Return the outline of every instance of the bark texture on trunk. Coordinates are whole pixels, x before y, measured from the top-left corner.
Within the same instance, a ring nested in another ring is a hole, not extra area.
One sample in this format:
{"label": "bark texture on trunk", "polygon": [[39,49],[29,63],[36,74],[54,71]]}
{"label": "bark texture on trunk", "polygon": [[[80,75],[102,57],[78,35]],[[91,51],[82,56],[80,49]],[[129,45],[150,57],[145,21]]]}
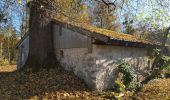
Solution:
{"label": "bark texture on trunk", "polygon": [[34,70],[38,70],[41,68],[50,68],[56,66],[57,62],[54,51],[53,38],[52,26],[51,19],[52,13],[45,7],[49,7],[50,6],[49,4],[51,3],[45,2],[44,4],[43,0],[38,0],[36,1],[32,1],[30,4],[30,9],[29,30],[29,53],[28,58],[26,62],[25,66],[33,69]]}

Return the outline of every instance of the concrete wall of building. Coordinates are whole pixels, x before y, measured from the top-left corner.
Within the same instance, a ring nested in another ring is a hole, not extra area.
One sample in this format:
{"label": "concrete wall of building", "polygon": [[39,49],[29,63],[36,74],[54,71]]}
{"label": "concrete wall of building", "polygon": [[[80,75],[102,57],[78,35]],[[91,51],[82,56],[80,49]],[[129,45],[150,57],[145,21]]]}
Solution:
{"label": "concrete wall of building", "polygon": [[150,61],[148,56],[147,55],[147,49],[145,48],[137,48],[129,47],[105,45],[93,45],[91,44],[91,40],[90,38],[78,33],[68,29],[55,25],[54,30],[54,41],[57,59],[61,62],[62,66],[67,70],[72,71],[79,77],[85,81],[89,87],[94,88],[92,89],[102,90],[107,89],[113,86],[115,80],[118,78],[117,63],[119,59],[123,59],[133,66],[134,66],[137,81],[142,81],[143,78],[149,70],[151,65],[151,61]]}
{"label": "concrete wall of building", "polygon": [[66,28],[60,27],[62,26],[54,25],[53,32],[54,30],[54,44],[55,48],[66,48],[64,49],[73,48],[87,48],[90,44],[91,46],[91,40],[87,37],[78,33],[74,31],[72,31]]}
{"label": "concrete wall of building", "polygon": [[17,69],[20,69],[25,63],[27,59],[29,51],[29,36],[27,36],[18,47],[19,53],[18,61],[17,65]]}
{"label": "concrete wall of building", "polygon": [[102,90],[111,88],[113,85],[115,80],[118,78],[117,63],[119,59],[123,59],[127,62],[134,67],[135,71],[136,78],[138,82],[143,80],[143,79],[149,70],[150,70],[151,62],[148,56],[147,55],[147,49],[135,48],[127,47],[115,46],[97,45],[93,45],[92,52],[93,53],[89,53],[87,48],[82,48],[62,49],[56,49],[56,56],[66,70],[72,71],[79,77],[85,81],[89,87],[94,88],[92,89]]}

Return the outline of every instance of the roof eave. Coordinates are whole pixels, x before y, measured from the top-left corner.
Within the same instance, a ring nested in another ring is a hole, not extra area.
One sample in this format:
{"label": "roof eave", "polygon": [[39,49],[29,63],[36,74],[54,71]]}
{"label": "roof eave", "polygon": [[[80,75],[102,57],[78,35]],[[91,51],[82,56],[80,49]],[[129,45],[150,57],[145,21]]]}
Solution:
{"label": "roof eave", "polygon": [[150,48],[161,47],[159,45],[149,44],[141,42],[137,42],[127,41],[117,40],[113,39],[109,41],[112,41],[109,43],[113,44],[118,43],[121,45],[131,47],[144,48]]}

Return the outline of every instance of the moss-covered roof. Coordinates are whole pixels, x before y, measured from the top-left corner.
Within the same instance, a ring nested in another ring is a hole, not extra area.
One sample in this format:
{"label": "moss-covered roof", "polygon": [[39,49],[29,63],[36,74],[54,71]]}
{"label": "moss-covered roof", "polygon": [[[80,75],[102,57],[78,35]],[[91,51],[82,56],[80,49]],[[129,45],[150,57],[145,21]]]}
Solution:
{"label": "moss-covered roof", "polygon": [[[128,46],[143,47],[154,46],[158,46],[161,44],[157,43],[154,43],[149,41],[143,40],[138,37],[135,37],[135,36],[122,33],[101,28],[98,28],[90,25],[74,23],[75,22],[70,22],[66,21],[53,19],[52,22],[54,22],[56,24],[61,25],[66,28],[70,29],[74,31],[76,31],[80,33],[91,37],[97,39],[102,40],[104,42],[111,44],[116,44]],[[26,37],[29,35],[27,33],[18,43],[16,47],[16,49],[25,38]]]}
{"label": "moss-covered roof", "polygon": [[101,28],[99,28],[92,26],[84,24],[80,24],[72,22],[64,21],[53,19],[54,22],[58,24],[61,24],[65,27],[75,30],[82,30],[84,33],[85,31],[90,34],[91,33],[93,33],[102,35],[107,37],[111,40],[115,40],[127,42],[131,42],[140,43],[148,45],[159,45],[155,43],[154,43],[144,40],[143,40],[138,37],[136,37],[132,35],[121,33],[114,31],[109,30]]}

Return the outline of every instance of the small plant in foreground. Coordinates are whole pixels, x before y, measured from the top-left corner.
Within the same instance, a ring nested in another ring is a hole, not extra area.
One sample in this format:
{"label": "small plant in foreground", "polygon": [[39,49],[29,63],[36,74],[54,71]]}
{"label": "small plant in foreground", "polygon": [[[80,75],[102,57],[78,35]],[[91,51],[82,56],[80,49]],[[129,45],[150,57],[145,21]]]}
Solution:
{"label": "small plant in foreground", "polygon": [[125,86],[121,80],[116,80],[114,86],[114,88],[115,92],[119,93],[125,91],[126,86]]}

